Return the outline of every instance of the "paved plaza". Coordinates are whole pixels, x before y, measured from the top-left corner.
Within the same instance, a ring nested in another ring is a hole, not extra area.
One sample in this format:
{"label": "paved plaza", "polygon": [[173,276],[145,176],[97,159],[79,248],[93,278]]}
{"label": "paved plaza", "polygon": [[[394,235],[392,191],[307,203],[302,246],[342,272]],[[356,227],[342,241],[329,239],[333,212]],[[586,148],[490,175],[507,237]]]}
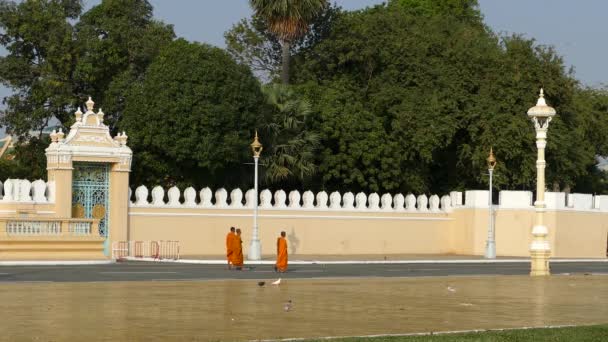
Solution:
{"label": "paved plaza", "polygon": [[[243,341],[255,339],[416,333],[422,332],[606,323],[608,294],[605,290],[608,277],[599,275],[538,277],[520,276],[476,277],[374,277],[310,279],[292,279],[300,267],[277,284],[272,286],[268,280],[261,288],[257,280],[245,279],[198,281],[59,282],[55,283],[16,282],[0,284],[0,301],[5,307],[0,313],[3,329],[0,340],[91,341],[103,340],[146,341],[181,340],[212,341]],[[274,279],[274,275],[242,271],[239,275],[256,275],[258,279]],[[126,276],[116,273],[111,277],[118,279]],[[28,268],[23,268],[23,272],[37,272]],[[150,273],[160,268],[148,267]],[[12,272],[2,267],[2,273]],[[121,265],[115,272],[126,269]],[[179,273],[181,266],[172,268]],[[159,273],[156,278],[167,277]]]}

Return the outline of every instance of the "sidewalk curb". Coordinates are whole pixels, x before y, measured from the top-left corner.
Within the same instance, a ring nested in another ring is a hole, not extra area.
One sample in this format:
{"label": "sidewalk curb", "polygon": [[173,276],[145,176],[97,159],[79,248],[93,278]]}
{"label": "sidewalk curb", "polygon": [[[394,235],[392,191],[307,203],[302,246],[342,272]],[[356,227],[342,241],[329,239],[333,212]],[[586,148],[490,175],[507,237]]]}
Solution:
{"label": "sidewalk curb", "polygon": [[116,262],[113,260],[74,260],[60,261],[62,260],[54,261],[44,261],[29,260],[25,261],[0,261],[0,266],[56,266],[79,265],[97,265],[112,264]]}
{"label": "sidewalk curb", "polygon": [[[458,260],[361,260],[339,261],[328,261],[310,260],[312,261],[299,260],[289,261],[289,265],[332,265],[355,264],[485,264],[508,263],[529,263],[531,259],[482,259],[478,260],[464,259]],[[155,262],[174,263],[195,264],[218,265],[226,265],[227,260],[203,260],[191,259],[169,260],[170,259],[161,260],[150,258],[140,258],[128,257],[127,260],[132,261],[142,261]],[[556,259],[549,262],[552,263],[585,262],[608,262],[608,259]],[[276,261],[268,260],[263,260],[259,261],[245,261],[245,265],[274,265]]]}

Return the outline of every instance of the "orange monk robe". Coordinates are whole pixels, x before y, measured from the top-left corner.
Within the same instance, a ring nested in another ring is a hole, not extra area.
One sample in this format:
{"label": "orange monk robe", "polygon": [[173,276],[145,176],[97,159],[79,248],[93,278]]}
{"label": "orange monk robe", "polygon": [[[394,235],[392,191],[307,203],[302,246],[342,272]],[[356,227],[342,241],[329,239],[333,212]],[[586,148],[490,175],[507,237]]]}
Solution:
{"label": "orange monk robe", "polygon": [[233,247],[234,243],[233,240],[234,240],[236,236],[233,232],[229,232],[226,237],[226,243],[227,257],[228,265],[233,264],[233,256],[234,252]]}
{"label": "orange monk robe", "polygon": [[239,236],[238,234],[234,236],[233,241],[233,249],[232,247],[233,253],[232,262],[234,266],[240,267],[243,266],[244,261],[243,254],[242,245],[242,241],[240,235]]}
{"label": "orange monk robe", "polygon": [[283,237],[279,237],[277,241],[277,258],[276,265],[277,271],[283,272],[287,270],[288,261],[287,242],[285,238]]}

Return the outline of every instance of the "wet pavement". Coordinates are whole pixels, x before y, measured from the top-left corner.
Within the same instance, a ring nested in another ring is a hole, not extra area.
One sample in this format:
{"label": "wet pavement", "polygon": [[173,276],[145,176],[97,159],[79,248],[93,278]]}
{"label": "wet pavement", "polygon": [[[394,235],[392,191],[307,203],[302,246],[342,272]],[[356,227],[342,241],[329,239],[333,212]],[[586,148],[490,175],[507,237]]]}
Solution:
{"label": "wet pavement", "polygon": [[[354,278],[350,279],[284,279],[277,287],[267,282],[261,287],[253,280],[110,282],[8,283],[0,284],[0,321],[2,325],[0,340],[13,341],[27,340],[56,341],[165,341],[169,340],[226,341],[279,338],[364,335],[554,325],[608,323],[608,276],[557,276],[547,277],[507,276],[485,277]],[[292,304],[285,311],[285,305],[290,299]]]}

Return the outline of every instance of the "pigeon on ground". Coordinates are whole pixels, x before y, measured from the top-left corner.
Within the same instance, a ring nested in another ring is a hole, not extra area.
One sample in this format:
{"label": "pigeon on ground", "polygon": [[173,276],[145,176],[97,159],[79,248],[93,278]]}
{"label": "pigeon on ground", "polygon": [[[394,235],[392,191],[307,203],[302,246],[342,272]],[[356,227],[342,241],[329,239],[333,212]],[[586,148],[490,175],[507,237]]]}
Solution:
{"label": "pigeon on ground", "polygon": [[279,278],[279,279],[273,282],[272,281],[272,285],[279,285],[281,282],[281,278]]}
{"label": "pigeon on ground", "polygon": [[260,281],[259,283],[258,281],[258,286],[262,287],[263,285],[264,287],[265,283],[264,281]]}
{"label": "pigeon on ground", "polygon": [[291,310],[292,306],[292,302],[293,301],[289,300],[284,304],[284,311],[289,312]]}
{"label": "pigeon on ground", "polygon": [[448,286],[447,289],[449,292],[456,292],[456,289],[450,286]]}

